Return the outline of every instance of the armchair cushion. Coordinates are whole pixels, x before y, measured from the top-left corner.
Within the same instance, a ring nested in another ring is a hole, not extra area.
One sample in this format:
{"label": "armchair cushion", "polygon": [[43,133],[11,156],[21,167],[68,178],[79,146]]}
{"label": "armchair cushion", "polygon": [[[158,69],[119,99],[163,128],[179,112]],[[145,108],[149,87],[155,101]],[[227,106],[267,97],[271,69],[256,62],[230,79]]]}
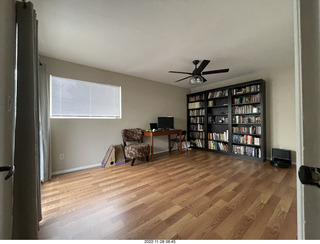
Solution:
{"label": "armchair cushion", "polygon": [[125,151],[125,155],[126,157],[131,159],[136,158],[140,158],[148,156],[150,153],[150,148],[149,144],[144,143],[141,143],[137,144],[132,144],[127,146],[126,145],[124,149]]}

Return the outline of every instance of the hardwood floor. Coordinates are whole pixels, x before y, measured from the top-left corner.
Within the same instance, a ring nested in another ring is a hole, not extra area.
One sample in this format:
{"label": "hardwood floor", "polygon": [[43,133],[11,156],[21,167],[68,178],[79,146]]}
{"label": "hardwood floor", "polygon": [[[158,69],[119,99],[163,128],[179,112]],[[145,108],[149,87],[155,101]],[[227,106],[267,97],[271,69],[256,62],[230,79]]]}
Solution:
{"label": "hardwood floor", "polygon": [[294,164],[290,169],[281,169],[270,166],[269,162],[255,162],[215,153],[197,150],[192,150],[181,155],[177,152],[158,154],[153,162],[146,162],[137,160],[135,166],[131,167],[130,163],[106,168],[98,167],[62,175],[54,176],[52,180],[42,185],[42,203],[43,219],[40,224],[39,239],[108,239],[112,240],[151,239],[297,239],[296,200],[296,173]]}

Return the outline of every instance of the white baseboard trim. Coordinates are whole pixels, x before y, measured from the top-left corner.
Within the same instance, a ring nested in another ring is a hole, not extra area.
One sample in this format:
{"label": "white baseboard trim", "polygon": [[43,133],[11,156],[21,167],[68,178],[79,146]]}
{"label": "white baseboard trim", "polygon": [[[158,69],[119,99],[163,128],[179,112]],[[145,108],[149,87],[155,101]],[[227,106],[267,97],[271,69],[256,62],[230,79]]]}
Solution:
{"label": "white baseboard trim", "polygon": [[82,170],[95,167],[101,166],[101,163],[97,164],[95,164],[84,166],[74,168],[63,170],[52,172],[52,175],[56,175],[68,173]]}
{"label": "white baseboard trim", "polygon": [[[63,170],[52,172],[52,175],[58,175],[62,174],[69,173],[82,170],[95,167],[101,166],[101,163],[97,164],[88,165],[74,168],[72,168]],[[153,154],[156,154],[162,153],[164,152],[168,152],[168,150],[164,150],[162,151],[158,151]]]}
{"label": "white baseboard trim", "polygon": [[[73,172],[82,170],[95,167],[101,166],[101,163],[97,164],[88,165],[74,168],[72,168],[63,170],[52,172],[52,175],[57,175]],[[154,154],[158,154],[170,151],[167,149],[168,150],[163,150],[155,152]],[[271,161],[271,158],[268,158],[267,156],[266,160]],[[294,162],[292,162],[292,164],[297,164]]]}
{"label": "white baseboard trim", "polygon": [[[158,154],[166,152],[169,152],[168,148],[167,150],[163,150],[155,152],[154,153],[154,154]],[[151,151],[150,154],[151,156]]]}
{"label": "white baseboard trim", "polygon": [[[272,158],[268,158],[267,156],[266,160],[268,161],[272,161]],[[292,165],[296,165],[296,162],[294,161],[291,162]]]}

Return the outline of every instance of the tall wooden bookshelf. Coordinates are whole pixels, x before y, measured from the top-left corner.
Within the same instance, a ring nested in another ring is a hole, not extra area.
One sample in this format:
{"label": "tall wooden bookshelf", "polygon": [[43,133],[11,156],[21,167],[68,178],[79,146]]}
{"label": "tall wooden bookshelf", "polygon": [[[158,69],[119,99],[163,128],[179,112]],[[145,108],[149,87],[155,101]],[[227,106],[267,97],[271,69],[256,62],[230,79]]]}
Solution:
{"label": "tall wooden bookshelf", "polygon": [[226,89],[217,90],[211,90],[207,92],[207,106],[206,110],[207,114],[207,127],[206,125],[207,131],[207,149],[215,151],[229,152],[229,119],[230,121],[229,112],[229,97],[228,95],[230,90]]}
{"label": "tall wooden bookshelf", "polygon": [[187,95],[188,125],[188,139],[191,143],[191,147],[203,149],[216,152],[228,154],[250,159],[261,161],[265,161],[265,84],[264,80],[256,80],[231,86],[223,87]]}
{"label": "tall wooden bookshelf", "polygon": [[205,93],[198,93],[196,94],[188,95],[188,102],[187,106],[188,112],[188,137],[192,147],[199,148],[205,148],[205,118],[206,120],[205,113],[206,102],[205,97]]}

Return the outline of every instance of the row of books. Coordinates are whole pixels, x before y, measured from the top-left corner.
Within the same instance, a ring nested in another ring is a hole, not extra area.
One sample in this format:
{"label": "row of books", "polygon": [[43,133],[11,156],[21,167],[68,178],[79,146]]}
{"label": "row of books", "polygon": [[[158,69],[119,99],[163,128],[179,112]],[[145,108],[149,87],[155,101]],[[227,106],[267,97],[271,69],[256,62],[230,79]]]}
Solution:
{"label": "row of books", "polygon": [[256,137],[249,135],[233,135],[233,142],[236,143],[246,144],[253,145],[260,145],[260,137]]}
{"label": "row of books", "polygon": [[221,142],[212,141],[208,141],[208,148],[212,150],[218,150],[227,152],[229,151],[228,144]]}
{"label": "row of books", "polygon": [[215,91],[213,92],[209,92],[208,97],[208,99],[223,97],[228,96],[228,89],[224,89],[226,90]]}
{"label": "row of books", "polygon": [[205,99],[205,94],[201,94],[203,95],[198,95],[189,97],[189,102],[200,101]]}
{"label": "row of books", "polygon": [[258,94],[249,96],[239,97],[233,99],[233,104],[238,104],[253,103],[257,103],[261,102],[261,97],[260,93]]}
{"label": "row of books", "polygon": [[191,117],[190,120],[191,123],[202,123],[203,125],[204,121],[204,117]]}
{"label": "row of books", "polygon": [[251,85],[253,86],[248,86],[246,87],[233,89],[232,92],[233,95],[237,95],[247,93],[255,92],[259,92],[260,90],[260,85]]}
{"label": "row of books", "polygon": [[189,113],[190,116],[204,116],[205,114],[205,109],[201,109],[199,110],[190,110]]}
{"label": "row of books", "polygon": [[204,125],[202,124],[191,124],[190,127],[190,131],[203,131],[204,127]]}
{"label": "row of books", "polygon": [[260,124],[261,122],[261,117],[259,116],[242,116],[236,115],[238,116],[233,116],[232,119],[232,123],[239,124]]}
{"label": "row of books", "polygon": [[228,130],[224,131],[226,132],[220,133],[210,133],[209,131],[208,136],[208,140],[215,140],[224,141],[228,142]]}
{"label": "row of books", "polygon": [[242,126],[240,127],[233,127],[233,133],[250,134],[257,134],[261,135],[261,126],[254,126],[246,127]]}
{"label": "row of books", "polygon": [[247,114],[256,113],[260,113],[260,106],[250,105],[245,105],[243,106],[233,106],[232,111],[233,114]]}
{"label": "row of books", "polygon": [[253,147],[245,146],[233,145],[232,149],[234,154],[246,155],[247,156],[256,157],[261,158],[261,150],[262,149]]}
{"label": "row of books", "polygon": [[189,103],[188,106],[189,109],[202,108],[204,107],[204,102],[191,102],[193,103]]}
{"label": "row of books", "polygon": [[190,142],[194,145],[192,146],[195,146],[200,148],[204,148],[205,147],[205,143],[204,140],[198,139],[195,140]]}
{"label": "row of books", "polygon": [[205,139],[205,135],[204,132],[190,132],[189,134],[190,138],[195,139]]}

